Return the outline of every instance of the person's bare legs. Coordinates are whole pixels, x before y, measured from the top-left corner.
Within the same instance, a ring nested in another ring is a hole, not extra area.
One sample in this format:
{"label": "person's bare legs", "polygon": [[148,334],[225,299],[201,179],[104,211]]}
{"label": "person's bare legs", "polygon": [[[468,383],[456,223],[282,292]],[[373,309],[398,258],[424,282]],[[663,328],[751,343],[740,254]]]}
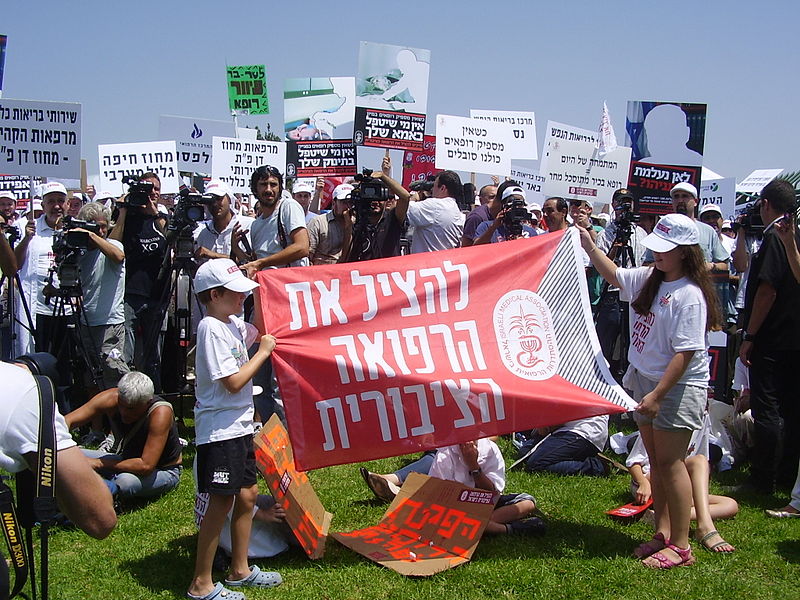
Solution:
{"label": "person's bare legs", "polygon": [[717,530],[713,518],[730,518],[738,512],[738,506],[734,499],[715,495],[713,504],[708,491],[710,468],[707,458],[702,455],[696,455],[685,460],[686,467],[691,481],[693,505],[691,511],[691,518],[697,522],[697,538],[707,549],[717,552],[733,552],[735,548],[726,542],[719,533],[709,535]]}
{"label": "person's bare legs", "polygon": [[[681,549],[689,549],[689,529],[692,501],[692,486],[684,460],[692,432],[688,430],[666,430],[652,429],[653,454],[648,447],[651,466],[651,485],[654,477],[658,483],[653,486],[654,500],[657,493],[664,496],[668,511],[669,543]],[[678,564],[682,558],[668,547],[660,551],[665,558]],[[655,558],[649,557],[642,562],[647,566],[659,567],[659,563]]]}
{"label": "person's bare legs", "polygon": [[234,501],[234,497],[215,494],[209,494],[209,503],[198,533],[195,569],[193,579],[187,591],[192,595],[202,597],[210,593],[214,588],[212,573],[214,556],[218,546],[220,534],[229,511]]}
{"label": "person's bare legs", "polygon": [[242,488],[236,496],[231,521],[231,562],[228,579],[232,581],[242,580],[250,576],[251,572],[248,560],[248,552],[251,529],[252,529],[253,510],[258,492],[258,488],[255,484],[247,488]]}
{"label": "person's bare legs", "polygon": [[661,486],[661,481],[658,475],[658,471],[654,463],[655,450],[654,445],[653,429],[651,425],[640,425],[639,428],[641,437],[649,458],[650,468],[651,496],[652,494],[655,528],[655,534],[660,533],[666,541],[670,541],[669,514],[666,501],[666,497]]}

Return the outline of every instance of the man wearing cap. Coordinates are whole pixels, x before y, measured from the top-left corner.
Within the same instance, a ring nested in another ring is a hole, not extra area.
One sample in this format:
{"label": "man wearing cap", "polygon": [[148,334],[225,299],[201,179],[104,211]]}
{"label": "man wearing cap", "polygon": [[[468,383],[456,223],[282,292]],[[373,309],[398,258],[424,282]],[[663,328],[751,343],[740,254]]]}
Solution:
{"label": "man wearing cap", "polygon": [[67,215],[71,217],[76,218],[81,208],[86,202],[85,198],[83,194],[79,192],[73,192],[72,196],[69,198],[67,211]]}
{"label": "man wearing cap", "polygon": [[[291,266],[309,266],[308,255],[309,245],[305,216],[302,206],[283,189],[283,175],[273,166],[264,165],[256,169],[251,177],[251,188],[260,208],[259,216],[252,222],[250,231],[255,260],[250,259],[238,249],[241,244],[235,243],[234,250],[239,261],[249,261],[243,265],[249,277],[254,277],[256,272],[268,268],[275,268]],[[234,236],[235,242],[242,236],[243,232],[239,230]]]}
{"label": "man wearing cap", "polygon": [[482,187],[479,193],[480,205],[474,209],[466,216],[461,241],[461,246],[465,247],[473,245],[477,237],[476,232],[479,225],[484,222],[491,222],[498,214],[503,206],[501,201],[497,201],[498,186],[489,184]]}
{"label": "man wearing cap", "polygon": [[[43,291],[51,268],[54,264],[53,241],[56,231],[61,229],[62,220],[66,212],[67,192],[63,184],[56,182],[49,182],[41,187],[43,214],[39,217],[28,221],[25,226],[25,235],[15,248],[21,286],[21,294],[33,317],[35,330],[32,337],[25,327],[19,327],[15,354],[19,355],[33,351],[34,347],[39,351],[48,351],[49,341],[65,340],[67,333],[65,320],[53,316],[53,304],[47,304]],[[28,324],[21,301],[17,307],[19,323]],[[71,308],[68,304],[64,306],[64,314],[71,314]]]}
{"label": "man wearing cap", "polygon": [[198,226],[194,233],[196,247],[195,256],[201,263],[211,258],[231,258],[231,247],[234,231],[242,230],[244,239],[250,244],[249,230],[253,222],[253,218],[237,214],[231,206],[234,196],[228,184],[218,179],[212,179],[205,187],[205,194],[210,196],[214,199],[208,207],[211,219]]}
{"label": "man wearing cap", "polygon": [[13,225],[17,217],[16,210],[16,198],[14,192],[7,190],[2,190],[0,193],[0,217],[3,217],[5,225]]}
{"label": "man wearing cap", "polygon": [[333,190],[333,202],[331,211],[314,216],[308,223],[309,247],[309,257],[312,265],[325,264],[334,264],[340,261],[344,238],[345,216],[347,212],[348,202],[353,189],[351,184],[341,184]]}
{"label": "man wearing cap", "polygon": [[[754,451],[751,459],[750,484],[756,491],[767,494],[773,492],[775,483],[792,487],[800,458],[800,403],[796,382],[796,373],[800,360],[800,288],[791,271],[784,247],[775,230],[776,223],[787,214],[792,218],[796,207],[795,189],[787,180],[774,180],[762,189],[758,203],[760,215],[765,226],[762,245],[752,258],[745,294],[745,305],[742,317],[743,329],[739,356],[745,366],[750,367],[751,410],[754,420]],[[782,439],[783,453],[779,453]]]}
{"label": "man wearing cap", "polygon": [[[612,207],[614,211],[614,219],[603,231],[598,234],[595,242],[598,248],[617,265],[629,268],[640,267],[643,263],[646,249],[641,242],[648,233],[630,220],[633,213],[633,197],[628,189],[622,188],[615,191],[612,198]],[[612,364],[615,344],[622,326],[626,324],[624,312],[628,303],[622,303],[619,298],[619,288],[609,285],[601,296],[597,311],[596,330],[603,354],[607,361]],[[620,379],[622,372],[612,373]],[[630,253],[622,251],[624,247],[630,248]]]}
{"label": "man wearing cap", "polygon": [[[731,254],[735,245],[734,239],[722,234],[722,227],[723,223],[722,212],[719,206],[712,204],[706,204],[700,208],[698,216],[700,221],[710,226],[716,231],[721,242],[726,251]],[[728,224],[730,230],[730,221]]]}
{"label": "man wearing cap", "polygon": [[310,222],[315,217],[317,213],[310,211],[311,204],[314,193],[314,189],[311,184],[305,181],[297,181],[292,188],[292,198],[300,204],[304,211],[305,215],[306,223]]}
{"label": "man wearing cap", "polygon": [[493,202],[501,207],[492,220],[480,222],[475,232],[474,245],[481,245],[487,243],[494,243],[512,239],[533,237],[538,234],[533,228],[526,224],[520,223],[521,231],[517,233],[509,230],[505,223],[507,212],[513,208],[525,206],[525,191],[513,181],[507,181],[500,185],[497,191],[498,197]]}

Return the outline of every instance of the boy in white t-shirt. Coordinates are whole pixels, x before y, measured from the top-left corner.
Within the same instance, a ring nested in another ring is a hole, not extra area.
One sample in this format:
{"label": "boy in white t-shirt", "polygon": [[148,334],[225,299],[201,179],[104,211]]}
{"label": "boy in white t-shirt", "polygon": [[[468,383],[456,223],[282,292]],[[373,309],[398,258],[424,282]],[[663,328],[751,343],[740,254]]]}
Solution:
{"label": "boy in white t-shirt", "polygon": [[268,358],[276,344],[275,338],[268,334],[262,335],[257,352],[248,360],[247,348],[258,338],[258,329],[234,315],[240,314],[246,295],[259,285],[246,277],[231,259],[211,259],[199,267],[194,280],[195,293],[206,308],[206,315],[199,324],[197,335],[195,423],[197,454],[198,492],[209,492],[209,504],[199,531],[194,577],[187,592],[187,597],[203,600],[223,596],[228,600],[244,600],[244,594],[226,589],[222,583],[213,584],[212,566],[221,531],[229,510],[233,507],[231,522],[232,552],[230,569],[225,584],[231,587],[272,587],[281,583],[280,574],[261,571],[256,565],[251,570],[248,563],[248,545],[252,523],[252,514],[258,491],[252,436],[253,426],[252,377]]}

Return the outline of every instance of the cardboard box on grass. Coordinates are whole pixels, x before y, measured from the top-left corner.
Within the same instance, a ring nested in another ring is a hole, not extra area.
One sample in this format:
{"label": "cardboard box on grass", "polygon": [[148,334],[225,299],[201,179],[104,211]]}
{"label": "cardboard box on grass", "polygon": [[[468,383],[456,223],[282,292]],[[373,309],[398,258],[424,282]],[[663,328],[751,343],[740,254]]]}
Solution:
{"label": "cardboard box on grass", "polygon": [[478,543],[494,509],[498,493],[466,487],[460,483],[433,478],[417,473],[411,473],[378,525],[347,533],[332,533],[335,539],[352,550],[403,575],[412,576],[428,576],[468,562]]}
{"label": "cardboard box on grass", "polygon": [[309,558],[315,559],[323,557],[332,514],[326,511],[317,496],[306,474],[295,469],[292,447],[290,443],[288,433],[277,416],[273,415],[254,438],[256,463],[267,483],[272,494],[286,511],[286,521]]}

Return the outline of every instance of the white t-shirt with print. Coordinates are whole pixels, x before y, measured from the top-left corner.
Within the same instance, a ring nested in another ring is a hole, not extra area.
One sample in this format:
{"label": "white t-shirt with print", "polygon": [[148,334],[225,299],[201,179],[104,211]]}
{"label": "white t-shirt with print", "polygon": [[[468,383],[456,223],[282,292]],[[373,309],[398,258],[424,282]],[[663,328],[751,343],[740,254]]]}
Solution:
{"label": "white t-shirt with print", "polygon": [[258,329],[235,316],[229,316],[229,322],[225,323],[212,316],[206,316],[199,323],[197,336],[195,425],[196,445],[236,438],[253,433],[253,417],[254,413],[252,389],[252,382],[246,383],[238,393],[230,393],[220,380],[239,371],[249,360],[247,349],[258,337]]}
{"label": "white t-shirt with print", "polygon": [[[630,340],[628,354],[629,363],[645,377],[653,381],[659,381],[676,352],[695,350],[686,370],[677,383],[706,386],[709,379],[709,372],[707,350],[709,345],[706,330],[707,313],[705,300],[699,287],[685,277],[671,282],[662,282],[647,315],[638,315],[631,306],[629,312]],[[620,284],[620,299],[631,303],[639,294],[653,267],[641,267],[632,269],[617,269],[616,276]]]}

